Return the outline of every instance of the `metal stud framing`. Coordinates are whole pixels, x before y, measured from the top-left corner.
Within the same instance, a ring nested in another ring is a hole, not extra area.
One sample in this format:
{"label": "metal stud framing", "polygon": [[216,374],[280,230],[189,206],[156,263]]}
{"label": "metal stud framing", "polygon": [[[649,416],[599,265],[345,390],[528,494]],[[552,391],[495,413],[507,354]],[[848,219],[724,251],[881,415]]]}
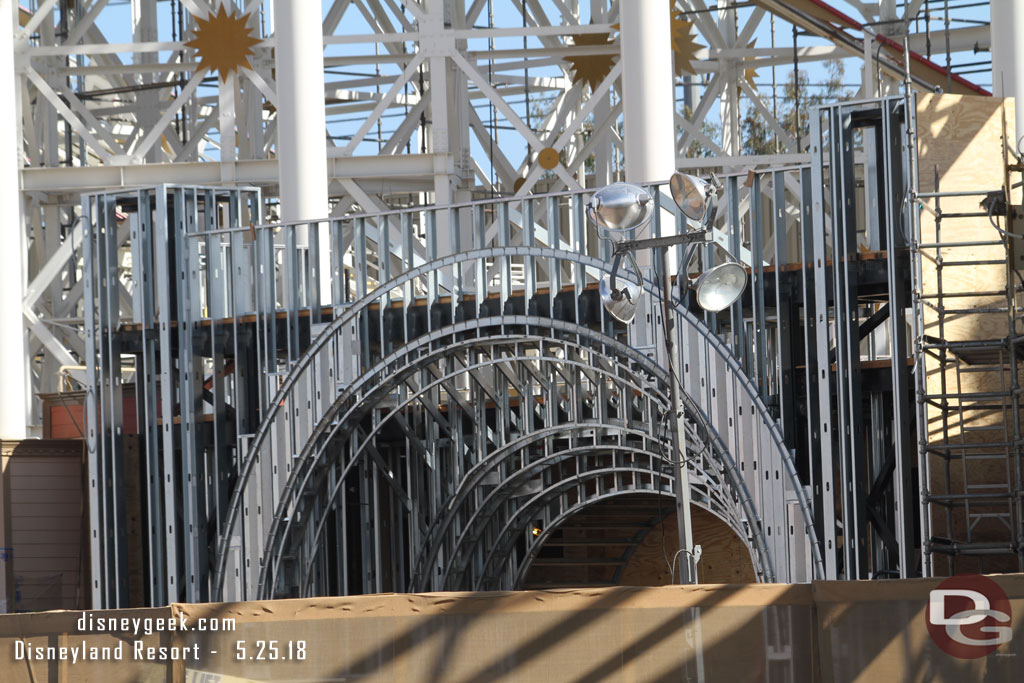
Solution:
{"label": "metal stud framing", "polygon": [[[96,294],[91,324],[112,341],[94,351],[100,421],[91,447],[98,462],[117,463],[125,431],[142,442],[146,488],[148,600],[205,599],[452,587],[515,587],[536,548],[523,534],[528,521],[558,519],[609,493],[671,492],[664,371],[646,340],[660,339],[660,288],[645,280],[650,315],[627,329],[607,318],[596,299],[596,278],[609,267],[583,220],[583,194],[572,193],[335,219],[310,228],[330,235],[333,304],[320,306],[315,281],[318,257],[294,238],[303,225],[258,225],[258,192],[163,186],[152,190],[86,197],[87,206],[109,206],[129,228],[118,241],[90,212],[86,244],[132,254],[126,300],[112,309]],[[802,580],[824,575],[806,496],[790,449],[756,383],[728,347],[684,308],[677,308],[678,368],[684,392],[692,499],[725,519],[749,546],[761,579]],[[137,424],[126,426],[109,384],[128,365],[136,366]],[[87,284],[112,277],[90,251]],[[110,482],[96,496],[103,505],[124,494]],[[119,551],[117,542],[93,539],[99,557]],[[124,604],[124,597],[96,590],[97,604]]]}
{"label": "metal stud framing", "polygon": [[[808,345],[808,381],[815,385],[807,396],[816,395],[815,421],[810,430],[814,496],[829,577],[858,579],[920,575],[918,540],[914,538],[913,495],[917,473],[909,442],[913,394],[908,368],[907,326],[910,288],[908,241],[910,219],[905,200],[912,150],[902,143],[908,124],[904,98],[887,99],[822,106],[811,119],[813,228],[813,322],[805,329],[816,336],[813,356]],[[865,341],[871,350],[884,341],[886,357],[866,371],[862,348]],[[857,182],[864,186],[863,201],[858,202]],[[863,163],[856,158],[863,149]]]}
{"label": "metal stud framing", "polygon": [[[619,326],[599,306],[595,282],[609,267],[606,250],[583,219],[583,191],[359,215],[311,224],[259,224],[258,192],[164,186],[145,191],[86,196],[86,281],[96,422],[90,426],[94,521],[125,514],[117,484],[125,437],[141,440],[146,490],[148,600],[233,598],[418,589],[517,587],[539,546],[527,526],[548,529],[594,501],[631,492],[672,493],[665,371],[657,274],[644,270],[645,302],[634,325]],[[679,342],[674,364],[685,394],[687,457],[693,501],[720,515],[749,546],[760,579],[871,578],[919,574],[912,494],[920,477],[909,447],[913,396],[907,354],[909,212],[903,199],[914,161],[901,141],[908,127],[902,98],[823,106],[811,121],[812,164],[729,178],[705,259],[726,246],[750,267],[751,284],[729,315],[697,317],[687,301],[673,303]],[[96,601],[123,605],[118,539],[98,536],[105,522],[95,522]],[[134,367],[137,425],[125,425],[120,375]],[[660,207],[654,233],[683,223],[661,187],[652,186]],[[330,303],[320,303],[319,245],[328,245]]]}

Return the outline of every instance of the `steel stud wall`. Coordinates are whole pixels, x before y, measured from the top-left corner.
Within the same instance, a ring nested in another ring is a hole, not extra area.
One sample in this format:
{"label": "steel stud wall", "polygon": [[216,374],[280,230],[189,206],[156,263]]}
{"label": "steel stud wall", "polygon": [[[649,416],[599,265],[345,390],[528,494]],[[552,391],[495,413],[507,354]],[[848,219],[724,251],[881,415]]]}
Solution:
{"label": "steel stud wall", "polygon": [[[515,587],[543,539],[526,538],[525,526],[539,520],[546,529],[592,501],[633,491],[672,493],[664,368],[652,340],[661,338],[659,271],[646,271],[647,311],[628,329],[607,318],[596,301],[595,280],[609,266],[583,215],[583,192],[337,219],[308,227],[329,238],[332,301],[320,302],[315,238],[304,248],[296,236],[306,225],[259,225],[259,193],[164,186],[141,192],[87,196],[87,278],[92,288],[123,278],[122,301],[92,294],[93,356],[97,418],[90,441],[91,457],[112,474],[95,482],[97,514],[123,515],[123,490],[113,469],[124,459],[120,380],[134,366],[140,439],[145,471],[147,602],[385,590]],[[717,513],[747,542],[762,580],[803,580],[823,573],[813,530],[806,529],[812,515],[789,447],[765,399],[771,392],[747,377],[742,360],[681,302],[675,316],[682,341],[675,364],[686,391],[693,501]],[[95,521],[93,545],[108,570],[96,572],[96,604],[127,604],[115,560],[127,539],[100,537],[107,524]],[[716,227],[716,239],[736,241],[729,230],[763,230],[761,213],[745,211],[749,221]],[[682,218],[665,207],[651,230],[675,230]],[[777,369],[772,380],[761,357],[760,384],[781,387]],[[104,263],[129,253],[130,263],[113,272]],[[800,175],[781,170],[770,177],[781,186]],[[758,313],[759,336],[768,336],[766,315]],[[121,224],[120,240],[107,226]]]}
{"label": "steel stud wall", "polygon": [[[910,445],[913,413],[907,335],[911,288],[907,238],[912,217],[904,200],[911,165],[902,98],[823,106],[812,119],[812,165],[728,177],[703,262],[707,268],[725,247],[749,267],[751,285],[729,312],[705,314],[688,298],[671,303],[680,343],[670,364],[662,345],[661,266],[643,269],[645,297],[635,323],[625,327],[604,314],[595,285],[610,266],[609,251],[584,220],[585,192],[569,192],[346,217],[309,224],[261,224],[257,191],[172,187],[84,197],[90,370],[90,472],[95,604],[127,605],[123,526],[125,439],[138,438],[143,461],[147,602],[418,590],[516,588],[550,532],[588,504],[634,493],[673,494],[666,373],[676,371],[683,389],[692,500],[722,518],[747,543],[760,580],[910,576],[920,572],[912,495],[918,475]],[[650,187],[659,205],[650,229],[655,237],[683,228],[682,219],[662,187]],[[137,425],[124,425],[122,379],[134,373]],[[327,245],[331,273],[318,272],[320,245]]]}

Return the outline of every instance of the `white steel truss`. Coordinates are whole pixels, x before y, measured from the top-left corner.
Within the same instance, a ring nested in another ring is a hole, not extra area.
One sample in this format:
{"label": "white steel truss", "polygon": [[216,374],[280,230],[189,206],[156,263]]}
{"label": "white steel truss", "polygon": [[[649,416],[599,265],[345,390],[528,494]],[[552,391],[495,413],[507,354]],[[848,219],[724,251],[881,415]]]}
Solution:
{"label": "white steel truss", "polygon": [[[279,185],[276,68],[272,0],[36,0],[21,10],[13,38],[16,96],[6,106],[20,106],[21,178],[28,257],[23,306],[34,391],[55,391],[60,377],[83,378],[78,206],[82,192],[161,184],[217,184],[261,187],[273,218]],[[335,0],[323,6],[324,82],[329,189],[334,215],[413,205],[596,187],[622,176],[622,87],[617,0]],[[913,80],[922,88],[983,95],[985,91],[951,72],[951,54],[987,48],[988,28],[970,24],[935,24],[939,2],[836,2],[838,9],[809,0],[708,3],[704,0],[665,0],[665,20],[673,22],[677,106],[675,151],[678,168],[733,170],[807,161],[806,139],[801,137],[801,81],[796,75],[796,126],[779,111],[788,77],[830,60],[858,60],[848,97],[892,92],[902,77],[902,37],[909,32]],[[198,23],[225,5],[257,39],[247,62],[222,78],[188,42],[195,37]],[[750,118],[758,119],[770,140],[770,154],[744,148]]]}

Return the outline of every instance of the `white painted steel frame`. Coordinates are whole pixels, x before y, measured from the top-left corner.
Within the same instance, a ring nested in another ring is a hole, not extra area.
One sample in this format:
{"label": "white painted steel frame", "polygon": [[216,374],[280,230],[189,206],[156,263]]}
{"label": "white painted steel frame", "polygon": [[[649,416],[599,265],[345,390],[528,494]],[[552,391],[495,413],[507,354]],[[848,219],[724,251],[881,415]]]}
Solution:
{"label": "white painted steel frame", "polygon": [[[592,24],[585,23],[579,2],[529,2],[518,7],[523,24],[485,28],[485,2],[380,3],[375,0],[335,0],[322,19],[327,119],[358,115],[363,121],[354,138],[326,142],[328,194],[336,201],[336,211],[378,211],[397,201],[465,201],[474,194],[511,193],[516,180],[525,178],[518,194],[606,183],[623,148],[620,132],[623,58],[593,93],[573,82],[567,56],[618,54],[622,46],[575,46],[572,36],[609,32],[620,19],[617,3],[591,0]],[[198,17],[214,5],[194,0],[183,2],[183,35],[160,35],[156,16],[165,6],[153,0],[132,0],[132,43],[110,44],[99,27],[115,8],[105,0],[72,4],[58,0],[40,3],[23,28],[12,30],[15,76],[13,107],[23,115],[25,144],[21,168],[26,232],[34,243],[27,274],[30,280],[55,257],[74,219],[78,193],[170,183],[259,185],[267,197],[279,194],[282,178],[325,201],[321,180],[301,175],[322,155],[321,116],[316,107],[304,107],[304,123],[280,124],[307,95],[279,97],[273,71],[292,75],[283,82],[309,94],[317,68],[301,68],[260,17],[263,2],[233,2],[239,11],[255,12],[249,26],[262,34],[250,67],[230,76],[213,92],[193,50],[183,47]],[[769,14],[758,7],[738,26],[733,9],[717,13],[702,0],[678,0],[675,6],[695,27],[698,41],[706,43],[690,65],[702,79],[690,118],[677,115],[676,166],[710,168],[778,164],[783,158],[738,157],[740,97],[754,107],[781,141],[783,153],[805,160],[761,93],[745,81],[745,69],[776,68],[865,52],[842,39],[834,45],[798,45],[796,49],[748,45]],[[29,356],[44,353],[43,370],[30,373],[36,390],[55,390],[58,366],[78,366],[83,354],[79,316],[66,314],[81,303],[73,272],[62,265],[60,278],[67,286],[26,305]],[[310,57],[310,19],[297,3],[276,3],[279,28],[294,25],[288,18],[306,21],[294,45]],[[401,120],[375,155],[356,150],[358,140],[395,115]],[[554,98],[551,112],[528,126],[517,100],[529,94]],[[517,49],[473,50],[470,41],[511,38],[537,39]],[[369,64],[392,65],[401,72],[353,76],[332,73],[333,69]],[[536,153],[551,146],[565,158],[549,174],[536,163]],[[725,126],[709,135],[702,127],[707,113],[720,102]],[[372,27],[372,35],[345,34],[356,13]],[[333,50],[348,45],[376,45],[376,55],[341,54]],[[717,156],[690,161],[685,153],[694,140]],[[876,21],[879,9],[874,3],[854,3],[865,22]],[[510,150],[509,133],[529,149],[521,158]],[[561,75],[536,77],[529,70],[556,65]],[[911,21],[923,7],[918,1],[903,9],[903,21]],[[483,106],[496,113],[490,125],[475,110]],[[287,220],[295,215],[288,197],[279,216]],[[292,163],[288,148],[315,160]],[[589,140],[583,140],[584,120],[594,114]],[[596,164],[589,182],[587,165],[592,153]],[[664,54],[656,60],[663,70],[670,60]],[[80,370],[70,369],[70,376],[84,380]],[[497,131],[507,123],[514,133]],[[286,150],[276,150],[280,135]]]}

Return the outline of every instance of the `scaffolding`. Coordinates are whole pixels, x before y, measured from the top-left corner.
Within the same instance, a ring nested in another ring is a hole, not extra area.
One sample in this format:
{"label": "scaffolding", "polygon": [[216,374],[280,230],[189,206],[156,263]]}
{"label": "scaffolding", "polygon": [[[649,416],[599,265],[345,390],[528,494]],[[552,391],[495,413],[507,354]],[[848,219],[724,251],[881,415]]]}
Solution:
{"label": "scaffolding", "polygon": [[1017,282],[1024,283],[1014,261],[1019,233],[1014,234],[1014,216],[1009,169],[1003,189],[942,191],[937,168],[932,192],[917,193],[920,204],[934,224],[934,232],[922,231],[919,221],[912,259],[919,287],[915,302],[915,317],[920,334],[915,350],[918,386],[919,462],[922,475],[921,516],[923,575],[950,575],[966,572],[988,573],[1024,570],[1024,533],[1021,422],[1021,378],[1024,350]]}

